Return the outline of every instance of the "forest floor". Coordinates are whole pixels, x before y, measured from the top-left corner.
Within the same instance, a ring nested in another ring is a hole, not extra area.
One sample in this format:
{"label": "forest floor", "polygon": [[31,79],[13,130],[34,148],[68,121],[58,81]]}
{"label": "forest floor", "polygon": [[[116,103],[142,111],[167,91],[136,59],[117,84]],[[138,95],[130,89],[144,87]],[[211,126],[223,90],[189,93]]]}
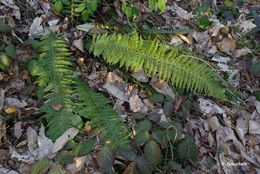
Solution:
{"label": "forest floor", "polygon": [[[40,107],[43,103],[37,97],[37,85],[27,69],[28,61],[36,55],[33,49],[25,43],[36,35],[44,35],[50,29],[60,32],[70,43],[76,67],[76,71],[84,77],[91,88],[104,94],[112,101],[113,107],[125,121],[128,126],[134,127],[139,123],[138,116],[143,120],[143,116],[136,113],[143,113],[154,126],[162,122],[172,122],[178,126],[178,139],[182,140],[187,139],[185,148],[173,142],[173,148],[167,154],[163,153],[163,161],[154,169],[154,173],[193,173],[260,174],[260,51],[260,4],[258,0],[244,1],[220,1],[212,2],[197,0],[169,1],[165,12],[154,15],[144,14],[148,7],[145,0],[138,10],[144,13],[142,21],[160,18],[155,25],[158,29],[172,28],[176,33],[163,34],[155,33],[156,37],[162,38],[171,45],[184,46],[215,66],[219,74],[228,82],[229,86],[239,91],[241,96],[235,101],[223,102],[213,98],[201,95],[182,93],[178,92],[167,83],[147,75],[143,71],[131,72],[108,65],[101,60],[87,53],[84,49],[85,37],[90,30],[98,30],[92,19],[85,23],[69,23],[67,18],[54,12],[48,0],[0,0],[0,19],[12,29],[9,33],[1,33],[4,28],[0,23],[0,52],[4,52],[8,55],[10,63],[5,71],[0,71],[0,174],[29,174],[37,161],[41,160],[46,153],[46,149],[51,148],[54,142],[47,138],[44,133],[46,124],[41,117]],[[71,159],[69,155],[66,156],[67,145],[56,142],[62,149],[52,157],[52,161],[45,166],[44,170],[36,172],[47,173],[55,165],[61,167],[63,172],[72,173],[102,173],[97,147],[89,154]],[[119,173],[131,173],[133,162],[125,163],[121,158],[114,160],[113,170]],[[103,22],[107,20],[106,13],[111,6],[119,6],[121,1],[117,0],[113,4],[105,5],[93,15]],[[98,139],[97,134],[80,132],[77,136],[76,142],[80,142],[87,138]],[[115,13],[115,21],[121,24],[127,23],[126,17],[119,8]],[[192,136],[192,141],[186,138]],[[134,122],[132,117],[138,118]],[[187,159],[181,155],[188,155]]]}

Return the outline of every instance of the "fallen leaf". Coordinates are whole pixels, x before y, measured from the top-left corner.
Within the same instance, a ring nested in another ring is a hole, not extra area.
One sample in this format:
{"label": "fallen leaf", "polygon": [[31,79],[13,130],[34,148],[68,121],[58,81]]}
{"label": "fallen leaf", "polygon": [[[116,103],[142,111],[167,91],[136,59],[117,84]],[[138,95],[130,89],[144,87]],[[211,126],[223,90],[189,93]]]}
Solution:
{"label": "fallen leaf", "polygon": [[244,56],[250,53],[252,53],[252,52],[249,48],[245,47],[246,48],[237,49],[235,55],[235,57],[239,57]]}
{"label": "fallen leaf", "polygon": [[148,82],[148,78],[146,74],[144,73],[143,69],[140,70],[136,72],[134,72],[130,75],[133,77],[137,80],[141,82],[145,82],[144,83]]}
{"label": "fallen leaf", "polygon": [[87,156],[84,156],[80,157],[76,157],[74,158],[74,162],[72,164],[68,164],[66,167],[66,168],[69,172],[70,174],[74,174],[80,171],[84,165],[85,162],[87,158]]}
{"label": "fallen leaf", "polygon": [[208,116],[216,114],[226,115],[224,110],[216,104],[211,101],[201,98],[198,99],[199,103],[199,107],[204,116]]}
{"label": "fallen leaf", "polygon": [[21,123],[23,122],[16,122],[14,125],[14,135],[18,140],[22,135],[23,131]]}
{"label": "fallen leaf", "polygon": [[115,97],[123,101],[124,101],[128,102],[129,98],[129,95],[123,92],[124,89],[119,89],[120,85],[121,86],[124,88],[126,88],[127,84],[124,82],[123,82],[122,78],[116,75],[115,73],[109,72],[107,76],[106,82],[103,86],[103,88],[104,88]]}
{"label": "fallen leaf", "polygon": [[87,23],[85,24],[84,24],[76,26],[76,29],[83,31],[88,32],[90,29],[95,27],[93,23]]}
{"label": "fallen leaf", "polygon": [[40,160],[45,156],[49,155],[50,151],[53,146],[53,144],[51,140],[46,137],[44,131],[45,133],[45,128],[42,124],[39,132],[39,136],[37,133],[33,128],[29,127],[28,126],[27,133],[27,139],[29,152],[31,153],[36,160]]}
{"label": "fallen leaf", "polygon": [[74,40],[72,44],[74,46],[80,50],[80,51],[84,52],[83,44],[84,46],[83,41],[83,39],[76,39],[78,40]]}
{"label": "fallen leaf", "polygon": [[29,34],[28,33],[29,37],[33,37],[32,36],[37,34],[45,32],[44,31],[43,26],[41,25],[43,21],[43,18],[41,17],[36,17],[33,21],[33,22],[31,26],[30,25]]}
{"label": "fallen leaf", "polygon": [[249,32],[254,28],[257,26],[251,21],[253,20],[247,20],[243,22],[240,24],[240,29],[241,29],[244,34],[245,32],[245,34]]}
{"label": "fallen leaf", "polygon": [[138,95],[133,95],[135,96],[131,96],[129,99],[130,110],[134,112],[139,112],[146,113],[148,110],[147,106],[144,104]]}
{"label": "fallen leaf", "polygon": [[260,135],[260,123],[257,122],[253,120],[249,120],[249,133],[252,134],[256,134]]}
{"label": "fallen leaf", "polygon": [[189,13],[185,10],[180,7],[179,8],[176,4],[173,9],[172,8],[173,12],[174,12],[181,18],[186,20],[190,20],[192,16],[192,12]]}
{"label": "fallen leaf", "polygon": [[56,140],[52,148],[51,149],[51,153],[53,153],[53,154],[57,152],[62,149],[67,142],[75,137],[79,132],[79,130],[75,128],[70,128],[64,132],[63,135],[62,135],[58,138]]}
{"label": "fallen leaf", "polygon": [[211,117],[210,116],[207,120],[210,127],[212,131],[213,132],[217,130],[220,125],[220,124],[217,117],[215,116]]}
{"label": "fallen leaf", "polygon": [[218,49],[223,52],[227,54],[230,54],[234,52],[236,48],[236,41],[230,38],[225,38],[221,41],[216,43]]}
{"label": "fallen leaf", "polygon": [[0,173],[3,174],[19,174],[19,173],[13,170],[1,167],[0,168]]}
{"label": "fallen leaf", "polygon": [[150,84],[157,92],[167,96],[169,96],[173,99],[175,99],[175,95],[172,89],[167,83],[157,79],[158,78],[153,78],[150,83]]}
{"label": "fallen leaf", "polygon": [[248,121],[246,117],[244,116],[245,117],[241,117],[237,119],[236,120],[236,131],[243,144],[244,146],[246,142],[245,135],[246,133],[247,135],[248,130]]}
{"label": "fallen leaf", "polygon": [[60,111],[63,107],[63,105],[61,104],[55,104],[57,105],[52,105],[52,108],[56,111]]}
{"label": "fallen leaf", "polygon": [[15,98],[5,98],[5,101],[6,105],[12,106],[18,108],[23,108],[28,105],[26,101],[17,99]]}
{"label": "fallen leaf", "polygon": [[17,112],[18,111],[17,108],[13,107],[9,107],[5,109],[5,113],[8,114],[12,114]]}

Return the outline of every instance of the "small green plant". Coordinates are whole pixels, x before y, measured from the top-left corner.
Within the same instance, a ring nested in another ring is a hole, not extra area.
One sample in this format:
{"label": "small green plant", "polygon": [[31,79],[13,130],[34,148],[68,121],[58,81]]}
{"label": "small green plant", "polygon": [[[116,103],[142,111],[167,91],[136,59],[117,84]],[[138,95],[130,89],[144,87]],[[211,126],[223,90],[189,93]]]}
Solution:
{"label": "small green plant", "polygon": [[55,10],[58,12],[68,16],[71,20],[73,20],[78,17],[81,16],[81,19],[85,22],[87,21],[92,14],[96,11],[98,3],[98,0],[53,0]]}
{"label": "small green plant", "polygon": [[152,11],[158,11],[162,12],[165,11],[166,7],[167,0],[148,0],[149,9]]}
{"label": "small green plant", "polygon": [[210,20],[209,19],[211,15],[211,13],[208,9],[207,7],[202,5],[203,6],[198,6],[193,12],[194,16],[195,14],[196,20],[196,21],[198,25],[201,29],[206,29],[208,28],[210,24]]}
{"label": "small green plant", "polygon": [[122,11],[128,18],[133,19],[135,19],[138,15],[139,17],[139,12],[133,4],[133,3],[128,2],[124,1],[123,3],[122,1]]}

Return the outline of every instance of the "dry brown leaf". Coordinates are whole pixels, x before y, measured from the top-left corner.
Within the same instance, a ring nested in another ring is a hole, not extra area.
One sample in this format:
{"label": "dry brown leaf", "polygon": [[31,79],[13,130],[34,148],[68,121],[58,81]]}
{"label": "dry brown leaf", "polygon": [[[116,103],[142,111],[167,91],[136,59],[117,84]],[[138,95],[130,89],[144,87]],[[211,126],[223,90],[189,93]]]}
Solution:
{"label": "dry brown leaf", "polygon": [[17,113],[18,112],[17,108],[11,106],[9,107],[8,107],[4,110],[6,114],[10,114]]}
{"label": "dry brown leaf", "polygon": [[236,48],[236,41],[230,38],[225,38],[221,41],[216,43],[218,49],[223,52],[227,54],[230,54],[234,52]]}
{"label": "dry brown leaf", "polygon": [[60,111],[63,107],[63,105],[61,104],[55,104],[57,105],[52,105],[52,108],[56,111]]}

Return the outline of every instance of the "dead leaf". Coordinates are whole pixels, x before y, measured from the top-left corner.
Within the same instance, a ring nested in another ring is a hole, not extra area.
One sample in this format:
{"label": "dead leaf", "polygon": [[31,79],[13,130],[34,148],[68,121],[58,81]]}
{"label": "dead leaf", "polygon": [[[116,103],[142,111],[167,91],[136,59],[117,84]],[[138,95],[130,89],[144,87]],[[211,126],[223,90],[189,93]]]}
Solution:
{"label": "dead leaf", "polygon": [[236,125],[236,131],[243,144],[244,146],[246,142],[245,135],[247,134],[248,130],[248,121],[246,117],[247,116],[243,116],[239,118],[235,121],[237,122]]}
{"label": "dead leaf", "polygon": [[192,45],[192,40],[191,40],[182,34],[178,34],[179,37],[188,44],[191,45]]}
{"label": "dead leaf", "polygon": [[172,89],[167,83],[157,79],[158,78],[153,78],[150,83],[150,84],[157,92],[167,96],[167,95],[171,97],[173,99],[175,99],[175,95]]}
{"label": "dead leaf", "polygon": [[216,43],[218,49],[223,52],[230,55],[230,54],[234,52],[236,48],[236,41],[230,38],[225,38],[221,41]]}
{"label": "dead leaf", "polygon": [[[129,95],[124,92],[125,88],[127,87],[127,83],[123,82],[122,78],[116,75],[115,73],[109,72],[107,76],[106,82],[103,86],[103,88],[104,88],[115,97],[123,101],[124,101],[128,102],[129,98]],[[121,87],[121,89],[118,88]]]}
{"label": "dead leaf", "polygon": [[260,101],[255,100],[254,103],[254,104],[256,108],[256,110],[260,116]]}
{"label": "dead leaf", "polygon": [[252,134],[256,134],[260,135],[260,123],[257,122],[253,120],[249,120],[249,133]]}
{"label": "dead leaf", "polygon": [[212,131],[213,132],[217,130],[220,125],[220,124],[217,117],[215,116],[211,117],[210,116],[207,120],[210,127]]}
{"label": "dead leaf", "polygon": [[237,49],[235,55],[235,57],[239,57],[244,56],[250,53],[252,53],[252,52],[249,48],[245,47],[246,48]]}
{"label": "dead leaf", "polygon": [[13,107],[8,107],[5,109],[5,113],[8,114],[12,114],[17,112],[18,111],[17,108]]}
{"label": "dead leaf", "polygon": [[148,78],[143,69],[140,70],[136,72],[134,72],[130,75],[133,77],[137,80],[141,82],[145,82],[144,83],[148,82]]}
{"label": "dead leaf", "polygon": [[204,116],[208,116],[216,114],[226,115],[225,111],[220,107],[216,104],[211,101],[201,98],[198,99],[199,103],[199,107]]}
{"label": "dead leaf", "polygon": [[32,25],[30,27],[29,32],[28,36],[29,34],[29,37],[32,37],[34,35],[39,34],[44,32],[43,25],[42,27],[43,18],[41,17],[36,17],[33,21]]}
{"label": "dead leaf", "polygon": [[251,31],[252,29],[256,27],[256,25],[251,21],[253,20],[247,20],[243,22],[240,24],[240,29],[241,29],[243,33],[247,33]]}
{"label": "dead leaf", "polygon": [[136,112],[140,112],[145,113],[149,110],[148,109],[146,106],[139,97],[138,95],[133,95],[135,96],[131,96],[129,100],[130,108],[131,111]]}
{"label": "dead leaf", "polygon": [[52,105],[52,108],[56,111],[60,111],[63,107],[63,105],[61,104],[55,104],[57,105]]}
{"label": "dead leaf", "polygon": [[19,173],[13,170],[1,167],[0,168],[0,174],[19,174]]}
{"label": "dead leaf", "polygon": [[74,40],[72,44],[74,46],[80,50],[80,51],[84,52],[83,43],[83,39],[76,39],[78,40]]}
{"label": "dead leaf", "polygon": [[27,131],[27,135],[28,149],[29,151],[36,160],[40,160],[45,156],[49,155],[50,153],[50,151],[53,146],[53,144],[51,140],[46,137],[44,131],[45,133],[45,128],[42,124],[39,132],[39,136],[37,133],[33,128],[29,127],[28,127]]}
{"label": "dead leaf", "polygon": [[192,16],[192,12],[189,13],[185,10],[180,7],[179,7],[176,5],[175,5],[172,10],[174,12],[181,18],[186,20],[190,20]]}
{"label": "dead leaf", "polygon": [[23,122],[16,122],[14,125],[14,135],[18,140],[22,135],[23,131],[21,123]]}
{"label": "dead leaf", "polygon": [[88,32],[90,29],[95,27],[93,23],[87,23],[80,25],[76,26],[76,29],[83,31]]}
{"label": "dead leaf", "polygon": [[67,165],[66,168],[69,172],[70,174],[74,174],[80,171],[84,165],[85,161],[86,163],[87,156],[83,156],[81,157],[75,157],[74,159],[74,163],[70,164]]}
{"label": "dead leaf", "polygon": [[17,99],[15,98],[5,98],[5,101],[6,105],[12,106],[18,108],[23,108],[28,105],[26,101]]}
{"label": "dead leaf", "polygon": [[74,128],[70,128],[64,132],[63,135],[62,135],[58,138],[56,140],[51,150],[51,154],[52,152],[53,154],[57,152],[62,149],[67,142],[72,139],[79,133],[79,129]]}

